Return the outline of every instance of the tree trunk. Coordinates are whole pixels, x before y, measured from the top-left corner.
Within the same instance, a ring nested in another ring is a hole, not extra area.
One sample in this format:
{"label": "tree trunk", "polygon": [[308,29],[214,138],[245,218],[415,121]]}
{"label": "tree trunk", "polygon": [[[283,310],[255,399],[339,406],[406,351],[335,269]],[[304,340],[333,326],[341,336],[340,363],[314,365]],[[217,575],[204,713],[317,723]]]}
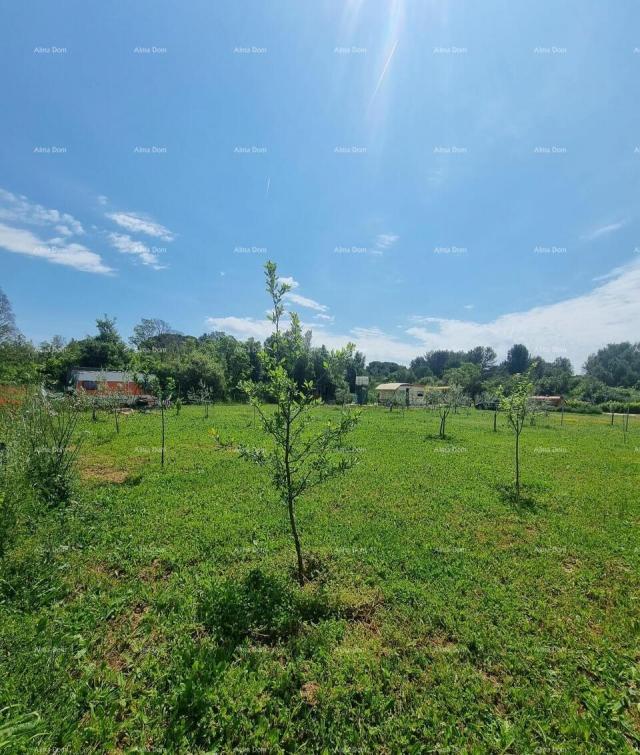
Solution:
{"label": "tree trunk", "polygon": [[116,428],[116,432],[119,433],[119,427],[118,408],[114,409],[115,424]]}
{"label": "tree trunk", "polygon": [[165,428],[164,407],[164,403],[161,398],[161,415],[162,433],[161,456],[161,467],[164,467],[165,441]]}
{"label": "tree trunk", "polygon": [[515,467],[516,477],[515,481],[516,485],[516,496],[519,501],[520,495],[520,483],[519,460],[519,433],[516,433],[515,458]]}
{"label": "tree trunk", "polygon": [[95,406],[92,406],[92,421],[95,422],[97,421],[96,409]]}
{"label": "tree trunk", "polygon": [[288,503],[288,507],[290,522],[296,550],[297,560],[298,582],[301,587],[304,585],[304,565],[300,541],[297,529],[295,518],[294,504],[293,500],[289,496]]}
{"label": "tree trunk", "polygon": [[301,588],[304,584],[304,565],[300,541],[295,520],[294,499],[292,492],[292,484],[289,458],[290,446],[290,428],[291,422],[289,414],[287,414],[287,420],[284,463],[285,463],[287,491],[287,503],[291,529],[295,545],[297,558],[298,582]]}
{"label": "tree trunk", "polygon": [[493,431],[496,432],[497,432],[497,411],[494,410],[493,425]]}

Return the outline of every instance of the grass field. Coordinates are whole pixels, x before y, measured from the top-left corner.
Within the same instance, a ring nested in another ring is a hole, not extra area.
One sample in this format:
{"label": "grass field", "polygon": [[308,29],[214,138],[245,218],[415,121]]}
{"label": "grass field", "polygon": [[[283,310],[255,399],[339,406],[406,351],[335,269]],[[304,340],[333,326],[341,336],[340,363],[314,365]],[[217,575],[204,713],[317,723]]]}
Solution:
{"label": "grass field", "polygon": [[[38,746],[44,753],[59,748],[66,752],[232,752],[634,752],[640,747],[640,494],[640,436],[633,417],[626,445],[619,420],[566,414],[563,428],[555,414],[524,430],[522,438],[524,502],[517,506],[503,487],[512,481],[513,436],[502,423],[494,434],[490,412],[450,415],[446,440],[437,440],[438,418],[421,409],[401,413],[368,407],[352,439],[361,463],[344,477],[314,491],[299,509],[302,542],[315,570],[315,579],[301,591],[292,578],[295,556],[284,509],[273,500],[264,471],[241,460],[233,450],[215,450],[211,428],[238,441],[260,443],[249,406],[214,406],[207,421],[201,408],[188,407],[168,417],[166,468],[160,470],[158,414],[124,417],[117,436],[111,419],[86,420],[79,493],[69,509],[40,516],[9,553],[0,580],[0,706],[13,705],[4,718],[37,711]],[[318,409],[318,422],[336,409]]]}

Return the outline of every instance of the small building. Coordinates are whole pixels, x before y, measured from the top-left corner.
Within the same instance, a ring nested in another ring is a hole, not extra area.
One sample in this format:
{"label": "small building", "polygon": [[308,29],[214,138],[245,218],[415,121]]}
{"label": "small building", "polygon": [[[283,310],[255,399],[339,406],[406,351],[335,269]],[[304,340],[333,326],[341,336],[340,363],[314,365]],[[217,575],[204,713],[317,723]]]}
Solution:
{"label": "small building", "polygon": [[417,384],[413,384],[409,386],[408,397],[408,406],[425,406],[427,398],[427,389],[425,385]]}
{"label": "small building", "polygon": [[[103,393],[115,392],[133,396],[143,396],[148,392],[137,382],[133,373],[125,371],[99,370],[86,370],[76,369],[71,371],[71,385],[74,390],[89,393],[105,392]],[[146,376],[150,379],[154,376]]]}
{"label": "small building", "polygon": [[563,404],[563,396],[559,395],[548,396],[540,395],[535,396],[531,396],[531,400],[542,404],[546,404],[550,406],[559,407]]}
{"label": "small building", "polygon": [[410,383],[384,383],[377,386],[376,390],[377,394],[377,399],[379,404],[388,405],[392,403],[399,404],[409,405],[409,395]]}
{"label": "small building", "polygon": [[388,383],[378,385],[376,389],[378,397],[378,404],[388,405],[390,403],[400,404],[410,407],[426,407],[430,392],[442,392],[448,390],[448,386],[438,386],[418,384],[400,383]]}

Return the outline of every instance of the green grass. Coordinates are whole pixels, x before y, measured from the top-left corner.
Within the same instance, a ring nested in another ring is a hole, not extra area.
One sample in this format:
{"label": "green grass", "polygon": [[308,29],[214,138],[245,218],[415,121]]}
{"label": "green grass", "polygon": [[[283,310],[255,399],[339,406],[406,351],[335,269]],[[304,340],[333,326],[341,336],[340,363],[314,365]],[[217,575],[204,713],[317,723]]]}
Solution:
{"label": "green grass", "polygon": [[[620,425],[609,427],[609,417],[553,416],[525,428],[522,438],[524,501],[517,505],[504,487],[512,481],[513,436],[503,424],[493,434],[491,412],[450,415],[446,440],[437,440],[438,418],[420,409],[400,413],[367,407],[352,439],[362,462],[346,476],[314,491],[299,507],[300,537],[317,576],[301,591],[292,579],[295,556],[284,510],[273,498],[264,471],[241,460],[232,450],[215,450],[210,428],[241,442],[260,442],[247,406],[215,406],[206,421],[200,408],[184,407],[180,416],[169,415],[167,466],[160,470],[158,414],[125,417],[116,436],[111,418],[82,424],[88,435],[81,458],[83,478],[78,495],[67,511],[46,513],[24,528],[0,571],[0,726],[27,714],[37,733],[16,734],[8,751],[26,751],[105,752],[295,751],[426,752],[634,752],[640,747],[639,597],[640,593],[640,436],[632,418],[626,445]],[[336,410],[326,407],[317,411],[318,422]]]}

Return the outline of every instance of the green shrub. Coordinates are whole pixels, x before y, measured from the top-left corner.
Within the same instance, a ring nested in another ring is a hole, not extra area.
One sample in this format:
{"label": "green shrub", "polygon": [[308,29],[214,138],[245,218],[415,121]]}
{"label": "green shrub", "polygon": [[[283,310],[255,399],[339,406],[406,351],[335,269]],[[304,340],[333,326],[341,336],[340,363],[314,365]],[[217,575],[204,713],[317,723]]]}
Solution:
{"label": "green shrub", "polygon": [[16,420],[17,415],[15,410],[4,407],[0,413],[0,558],[2,557],[14,536],[18,505],[23,493],[22,478],[22,469],[18,429],[19,424]]}
{"label": "green shrub", "polygon": [[42,392],[38,391],[33,393],[23,406],[19,431],[24,449],[25,462],[24,467],[27,482],[34,491],[39,501],[50,507],[54,507],[69,500],[73,488],[76,458],[80,444],[79,439],[74,437],[79,415],[78,405],[70,397],[54,398],[49,397]]}
{"label": "green shrub", "polygon": [[292,589],[289,583],[255,569],[241,582],[229,580],[211,583],[203,591],[198,612],[198,618],[220,643],[234,645],[249,637],[268,644],[291,637],[296,634],[305,621],[313,623],[336,614],[337,610],[325,601],[323,593],[302,592]]}
{"label": "green shrub", "polygon": [[577,399],[567,399],[564,406],[564,411],[567,412],[585,414],[599,414],[603,411],[599,406],[586,401],[584,401]]}
{"label": "green shrub", "polygon": [[625,414],[628,410],[630,414],[640,414],[640,402],[632,402],[628,403],[622,402],[609,402],[600,405],[601,410],[606,413],[614,412],[615,413],[621,413]]}

